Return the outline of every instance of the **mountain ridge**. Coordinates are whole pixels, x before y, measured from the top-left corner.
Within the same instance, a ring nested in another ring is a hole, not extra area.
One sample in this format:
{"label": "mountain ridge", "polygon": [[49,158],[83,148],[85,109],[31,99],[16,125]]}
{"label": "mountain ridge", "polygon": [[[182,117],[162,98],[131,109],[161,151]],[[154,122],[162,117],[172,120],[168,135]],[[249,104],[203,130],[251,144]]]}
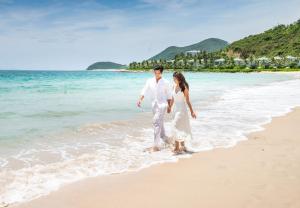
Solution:
{"label": "mountain ridge", "polygon": [[195,50],[211,52],[217,51],[223,49],[229,45],[230,44],[226,41],[218,38],[210,38],[206,39],[197,43],[186,46],[181,47],[175,46],[170,46],[165,49],[159,53],[148,59],[149,60],[169,59],[173,59],[177,54],[184,53],[188,51]]}

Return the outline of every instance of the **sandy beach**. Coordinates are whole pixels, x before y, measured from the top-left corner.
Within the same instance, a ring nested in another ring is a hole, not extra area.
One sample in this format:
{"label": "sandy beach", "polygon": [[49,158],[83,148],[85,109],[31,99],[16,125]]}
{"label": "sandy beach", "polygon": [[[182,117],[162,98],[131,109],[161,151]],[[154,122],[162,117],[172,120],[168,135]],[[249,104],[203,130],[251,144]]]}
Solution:
{"label": "sandy beach", "polygon": [[163,207],[234,207],[238,208],[247,207],[272,207],[293,208],[300,207],[300,127],[300,107],[285,116],[273,118],[272,122],[266,125],[263,131],[250,134],[247,141],[241,142],[234,148],[220,149],[194,154],[192,158],[182,159],[176,163],[167,163],[154,166],[138,172],[126,173],[87,179],[73,184],[67,185],[55,192],[27,203],[10,207],[27,208],[45,208],[60,207],[64,208],[103,207],[109,208],[128,207],[154,207],[158,208]]}

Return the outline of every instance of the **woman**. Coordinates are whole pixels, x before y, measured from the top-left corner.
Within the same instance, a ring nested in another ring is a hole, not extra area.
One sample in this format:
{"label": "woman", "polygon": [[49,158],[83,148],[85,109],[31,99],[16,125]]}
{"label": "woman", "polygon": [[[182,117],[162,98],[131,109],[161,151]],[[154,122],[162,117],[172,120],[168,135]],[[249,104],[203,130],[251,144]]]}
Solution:
{"label": "woman", "polygon": [[175,147],[174,152],[177,153],[182,153],[186,151],[187,151],[186,145],[192,138],[190,123],[186,104],[188,105],[192,118],[196,119],[196,115],[194,111],[193,110],[191,103],[189,99],[189,86],[185,79],[185,78],[182,73],[176,71],[173,75],[174,82],[175,84],[173,88],[173,97],[171,103],[171,107],[173,104],[175,105],[174,110],[174,118],[172,122],[172,136],[175,141]]}

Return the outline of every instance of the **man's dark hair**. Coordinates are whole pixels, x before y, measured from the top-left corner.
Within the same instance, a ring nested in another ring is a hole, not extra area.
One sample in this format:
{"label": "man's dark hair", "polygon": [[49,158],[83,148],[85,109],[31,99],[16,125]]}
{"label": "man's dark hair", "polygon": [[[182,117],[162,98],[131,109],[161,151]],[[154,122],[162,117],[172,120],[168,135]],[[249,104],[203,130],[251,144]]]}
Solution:
{"label": "man's dark hair", "polygon": [[162,73],[164,69],[162,65],[158,65],[156,66],[155,66],[153,70],[158,70]]}

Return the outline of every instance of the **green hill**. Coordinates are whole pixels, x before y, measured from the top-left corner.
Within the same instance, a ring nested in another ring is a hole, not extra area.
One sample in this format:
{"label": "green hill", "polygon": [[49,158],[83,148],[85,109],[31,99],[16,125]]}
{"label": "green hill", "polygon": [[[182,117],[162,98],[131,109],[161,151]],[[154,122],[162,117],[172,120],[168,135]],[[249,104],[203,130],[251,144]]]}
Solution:
{"label": "green hill", "polygon": [[128,66],[112,62],[97,62],[93,64],[88,67],[87,70],[103,69],[126,69],[127,67]]}
{"label": "green hill", "polygon": [[232,51],[239,54],[242,58],[246,58],[252,55],[256,56],[256,57],[260,56],[264,56],[273,57],[278,55],[281,56],[291,55],[294,56],[300,56],[300,20],[292,24],[288,25],[279,25],[260,34],[252,35],[242,39],[234,42],[228,46],[228,50]]}
{"label": "green hill", "polygon": [[178,54],[183,53],[187,51],[195,50],[211,52],[217,51],[221,49],[224,49],[227,45],[228,47],[228,42],[225,41],[220,39],[214,38],[210,38],[208,39],[207,39],[195,44],[183,47],[172,46],[167,48],[158,54],[150,58],[149,60],[153,60],[166,59],[164,60],[172,59]]}

